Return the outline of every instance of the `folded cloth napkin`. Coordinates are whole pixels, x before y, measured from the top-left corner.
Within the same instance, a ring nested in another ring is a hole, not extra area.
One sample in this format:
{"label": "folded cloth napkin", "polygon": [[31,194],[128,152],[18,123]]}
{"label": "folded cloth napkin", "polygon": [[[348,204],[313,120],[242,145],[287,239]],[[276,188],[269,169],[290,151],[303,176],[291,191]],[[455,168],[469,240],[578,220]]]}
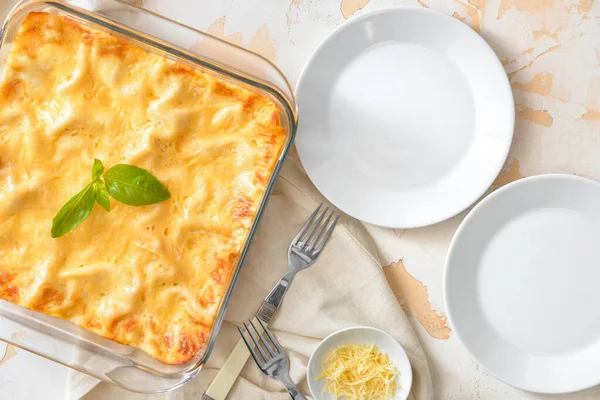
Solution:
{"label": "folded cloth napkin", "polygon": [[[309,395],[306,377],[307,362],[313,350],[322,338],[341,328],[358,325],[367,325],[387,331],[402,344],[410,359],[414,374],[412,392],[414,398],[420,400],[433,398],[432,385],[425,355],[408,321],[387,282],[373,241],[362,224],[346,216],[341,221],[317,262],[308,269],[298,273],[279,312],[270,326],[289,354],[291,362],[291,376],[305,395]],[[317,205],[325,200],[294,161],[288,160],[284,166],[273,192],[243,268],[212,354],[205,367],[195,379],[176,391],[153,396],[132,394],[107,383],[98,384],[84,399],[88,400],[109,399],[199,399],[240,338],[235,325],[252,316],[270,290],[284,272],[287,264],[287,248],[301,226]],[[262,375],[251,360],[246,365],[229,395],[228,399],[276,400],[290,399],[280,383]]]}

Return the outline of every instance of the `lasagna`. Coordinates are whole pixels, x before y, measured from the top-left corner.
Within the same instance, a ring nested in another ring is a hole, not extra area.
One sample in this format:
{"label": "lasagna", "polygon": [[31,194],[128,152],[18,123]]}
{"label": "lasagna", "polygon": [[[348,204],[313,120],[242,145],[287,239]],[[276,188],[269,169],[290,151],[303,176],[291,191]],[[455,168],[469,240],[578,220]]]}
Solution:
{"label": "lasagna", "polygon": [[[69,321],[116,342],[139,348],[165,364],[185,363],[206,347],[218,310],[287,136],[281,123],[277,106],[267,97],[186,65],[146,51],[106,32],[90,28],[66,17],[41,12],[28,14],[15,37],[0,83],[0,298],[37,311]],[[62,205],[89,182],[94,157],[103,161],[107,168],[122,162],[146,169],[163,182],[172,195],[169,200],[149,206],[131,207],[112,200],[110,214],[97,205],[86,221],[69,234],[54,240],[50,233],[52,220]]]}

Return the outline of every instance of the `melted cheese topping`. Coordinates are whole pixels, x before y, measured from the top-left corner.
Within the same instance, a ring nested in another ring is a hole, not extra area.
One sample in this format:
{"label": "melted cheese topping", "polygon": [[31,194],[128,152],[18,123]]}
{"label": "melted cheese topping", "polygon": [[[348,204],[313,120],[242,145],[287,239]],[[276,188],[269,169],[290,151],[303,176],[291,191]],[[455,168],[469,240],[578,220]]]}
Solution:
{"label": "melted cheese topping", "polygon": [[387,400],[392,399],[397,388],[396,381],[398,374],[397,369],[387,355],[373,345],[359,344],[344,344],[329,352],[323,362],[323,372],[315,380],[326,379],[324,390],[331,393],[334,399],[343,398],[347,400]]}
{"label": "melted cheese topping", "polygon": [[[173,364],[186,362],[205,347],[221,300],[225,292],[286,137],[279,120],[279,109],[269,100],[247,89],[231,85],[213,76],[147,52],[112,35],[83,26],[67,18],[44,13],[31,13],[20,27],[6,65],[0,93],[0,298],[73,322],[100,335],[143,350],[162,362]],[[154,205],[133,208],[112,200],[110,214],[96,204],[89,218],[72,232],[58,239],[50,238],[52,219],[62,205],[89,182],[94,157],[101,159],[108,168],[122,162],[147,169],[169,188],[171,199]]]}

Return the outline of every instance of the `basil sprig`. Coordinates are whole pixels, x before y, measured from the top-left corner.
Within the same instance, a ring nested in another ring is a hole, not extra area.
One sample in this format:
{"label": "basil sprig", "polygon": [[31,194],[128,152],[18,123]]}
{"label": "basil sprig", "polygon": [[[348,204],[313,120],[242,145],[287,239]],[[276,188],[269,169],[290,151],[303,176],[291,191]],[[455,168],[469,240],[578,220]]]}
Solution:
{"label": "basil sprig", "polygon": [[149,205],[164,201],[170,198],[170,194],[167,188],[154,176],[146,170],[132,165],[120,164],[113,166],[102,176],[105,167],[100,160],[94,159],[92,170],[92,182],[86,186],[83,190],[67,201],[54,217],[51,232],[52,238],[58,238],[73,230],[89,216],[96,202],[102,206],[106,211],[110,211],[110,197],[124,204],[135,206]]}
{"label": "basil sprig", "polygon": [[108,192],[113,198],[122,203],[133,206],[150,205],[168,199],[170,196],[168,189],[155,177],[147,171],[141,168],[135,166],[123,164],[118,164],[109,169],[104,175],[104,181]]}
{"label": "basil sprig", "polygon": [[84,189],[69,200],[59,211],[54,218],[51,230],[51,234],[53,238],[60,237],[76,228],[76,227],[88,217],[95,203],[94,192],[92,184],[88,184]]}
{"label": "basil sprig", "polygon": [[97,181],[93,183],[94,195],[96,202],[102,206],[106,211],[110,212],[110,202],[109,193],[104,183],[105,182]]}

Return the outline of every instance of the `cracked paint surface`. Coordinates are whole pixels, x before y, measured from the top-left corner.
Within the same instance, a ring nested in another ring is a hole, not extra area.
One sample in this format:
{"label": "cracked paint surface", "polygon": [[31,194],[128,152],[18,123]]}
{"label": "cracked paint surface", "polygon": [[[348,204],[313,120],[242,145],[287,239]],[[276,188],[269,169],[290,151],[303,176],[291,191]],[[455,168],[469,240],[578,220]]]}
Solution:
{"label": "cracked paint surface", "polygon": [[521,118],[542,126],[548,127],[552,126],[553,122],[553,117],[549,114],[548,110],[536,110],[522,105],[518,105],[516,109],[516,118]]}
{"label": "cracked paint surface", "polygon": [[364,8],[371,0],[342,0],[340,8],[342,14],[345,19],[347,19],[355,13],[360,10]]}
{"label": "cracked paint surface", "polygon": [[407,316],[416,318],[419,322],[431,336],[437,339],[449,339],[451,330],[447,325],[447,319],[444,314],[433,309],[429,300],[427,288],[422,282],[414,278],[406,269],[402,260],[399,261],[384,268],[385,275],[395,295]]}
{"label": "cracked paint surface", "polygon": [[261,26],[251,38],[249,42],[245,42],[242,33],[236,31],[234,32],[230,32],[226,29],[227,21],[227,16],[222,16],[215,20],[208,28],[206,32],[214,36],[239,46],[244,47],[272,61],[277,60],[277,50],[276,45],[271,36],[270,30],[266,24]]}
{"label": "cracked paint surface", "polygon": [[519,160],[509,158],[506,162],[502,170],[498,176],[495,180],[492,185],[495,188],[499,188],[517,180],[522,178],[520,170],[520,164]]}
{"label": "cracked paint surface", "polygon": [[8,361],[17,355],[17,352],[15,347],[9,344],[6,348],[5,352],[3,356],[0,360],[0,367],[4,366]]}

